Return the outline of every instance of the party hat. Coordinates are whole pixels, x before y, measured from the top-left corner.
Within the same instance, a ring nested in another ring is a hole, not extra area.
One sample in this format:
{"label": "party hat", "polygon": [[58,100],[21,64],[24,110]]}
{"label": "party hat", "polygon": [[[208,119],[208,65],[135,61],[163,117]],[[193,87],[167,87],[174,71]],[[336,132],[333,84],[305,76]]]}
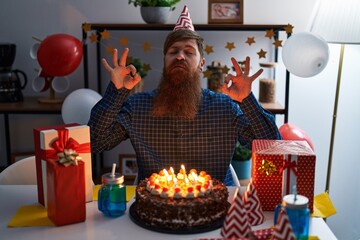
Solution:
{"label": "party hat", "polygon": [[186,5],[185,5],[182,12],[181,13],[175,26],[173,30],[174,31],[181,29],[188,29],[194,31],[195,31],[194,27],[192,23],[192,21],[190,17],[190,14]]}
{"label": "party hat", "polygon": [[250,222],[249,224],[248,219],[246,211],[244,207],[241,195],[238,190],[237,195],[232,204],[226,217],[223,225],[221,231],[221,235],[225,238],[244,238],[248,236],[250,234],[252,234],[251,229]]}
{"label": "party hat", "polygon": [[253,226],[254,225],[258,225],[263,223],[265,219],[262,209],[260,201],[257,195],[257,193],[254,185],[252,179],[251,179],[249,183],[243,199],[245,209],[246,209],[248,216],[249,223]]}
{"label": "party hat", "polygon": [[281,210],[277,221],[275,226],[273,235],[271,239],[274,240],[296,240],[290,221],[285,210]]}

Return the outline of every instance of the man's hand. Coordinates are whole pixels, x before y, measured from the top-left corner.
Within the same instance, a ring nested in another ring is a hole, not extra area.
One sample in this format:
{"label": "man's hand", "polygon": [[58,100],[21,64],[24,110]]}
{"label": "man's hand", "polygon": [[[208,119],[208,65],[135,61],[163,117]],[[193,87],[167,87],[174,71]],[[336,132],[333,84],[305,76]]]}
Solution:
{"label": "man's hand", "polygon": [[124,87],[129,90],[131,90],[135,85],[141,81],[141,77],[136,73],[136,68],[132,65],[130,65],[126,66],[126,61],[128,54],[129,50],[130,49],[126,48],[121,56],[120,61],[118,61],[118,53],[117,49],[114,49],[113,58],[112,57],[114,67],[112,68],[105,59],[102,59],[102,63],[107,71],[110,73],[111,79],[117,89],[122,89],[120,88]]}
{"label": "man's hand", "polygon": [[[251,91],[252,83],[263,71],[263,69],[259,69],[256,73],[251,76],[249,76],[250,64],[250,58],[246,56],[245,65],[245,69],[243,72],[237,61],[235,58],[231,58],[236,74],[236,76],[229,74],[225,77],[224,83],[222,86],[222,91],[225,95],[226,94],[236,101],[241,102],[247,97],[250,95]],[[231,80],[231,84],[228,88],[228,85]]]}

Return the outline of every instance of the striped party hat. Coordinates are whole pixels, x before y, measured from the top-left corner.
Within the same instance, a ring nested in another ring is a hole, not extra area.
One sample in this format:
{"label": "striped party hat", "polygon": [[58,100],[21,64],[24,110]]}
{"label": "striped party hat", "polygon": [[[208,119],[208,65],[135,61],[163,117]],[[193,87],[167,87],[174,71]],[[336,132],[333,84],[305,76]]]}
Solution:
{"label": "striped party hat", "polygon": [[190,30],[195,31],[194,27],[191,20],[189,11],[186,5],[185,5],[182,12],[181,13],[175,26],[173,30],[174,31],[181,29],[186,29]]}

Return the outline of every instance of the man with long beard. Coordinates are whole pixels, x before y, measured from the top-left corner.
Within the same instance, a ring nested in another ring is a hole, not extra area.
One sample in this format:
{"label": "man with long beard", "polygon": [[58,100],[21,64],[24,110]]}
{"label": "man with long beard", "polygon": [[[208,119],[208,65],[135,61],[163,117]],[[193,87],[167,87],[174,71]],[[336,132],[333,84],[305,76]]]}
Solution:
{"label": "man with long beard", "polygon": [[237,141],[251,149],[252,139],[281,139],[280,134],[274,122],[274,116],[262,108],[255,98],[251,91],[252,82],[262,73],[262,69],[249,77],[250,59],[246,57],[245,70],[242,71],[235,58],[231,59],[237,75],[228,74],[221,89],[224,94],[213,92],[207,89],[202,89],[200,83],[200,75],[205,63],[203,44],[203,40],[199,34],[189,29],[180,29],[172,32],[168,35],[164,45],[164,66],[162,79],[157,89],[128,96],[130,91],[141,79],[133,65],[126,66],[126,60],[129,50],[125,49],[119,61],[116,49],[113,55],[112,68],[104,58],[102,63],[111,76],[111,80],[103,98],[93,107],[89,123],[91,131],[91,142],[93,152],[99,152],[111,149],[123,141],[129,138],[136,152],[138,169],[138,180],[144,179],[155,172],[172,167],[178,169],[183,163],[187,169],[204,170],[213,177],[221,180],[228,185],[232,185],[232,179],[229,167]]}

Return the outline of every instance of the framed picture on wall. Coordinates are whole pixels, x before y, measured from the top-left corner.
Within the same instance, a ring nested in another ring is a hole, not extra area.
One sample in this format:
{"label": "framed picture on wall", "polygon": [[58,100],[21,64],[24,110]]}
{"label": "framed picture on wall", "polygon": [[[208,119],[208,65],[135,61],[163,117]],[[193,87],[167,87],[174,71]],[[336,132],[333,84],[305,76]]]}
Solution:
{"label": "framed picture on wall", "polygon": [[244,7],[243,0],[208,0],[208,23],[211,24],[220,24],[224,23],[229,24],[243,24],[243,17]]}
{"label": "framed picture on wall", "polygon": [[119,157],[119,173],[123,175],[125,179],[135,179],[138,169],[136,159],[136,155],[134,154],[120,154]]}

